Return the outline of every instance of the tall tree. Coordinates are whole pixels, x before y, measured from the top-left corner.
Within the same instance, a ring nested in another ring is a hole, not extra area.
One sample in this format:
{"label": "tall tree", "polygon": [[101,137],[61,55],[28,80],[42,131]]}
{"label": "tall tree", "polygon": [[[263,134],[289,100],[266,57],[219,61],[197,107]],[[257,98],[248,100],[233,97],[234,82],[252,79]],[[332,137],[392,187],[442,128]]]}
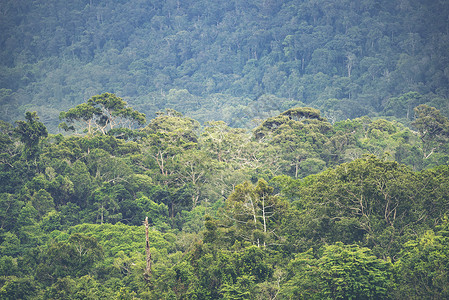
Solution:
{"label": "tall tree", "polygon": [[233,225],[241,239],[251,242],[258,247],[264,246],[269,246],[275,243],[277,237],[276,232],[281,221],[284,213],[288,206],[279,196],[273,194],[273,188],[264,180],[260,178],[256,186],[248,182],[235,186],[235,191],[230,195],[226,202],[225,211],[226,217],[225,221],[229,224]]}
{"label": "tall tree", "polygon": [[326,245],[321,248],[319,252],[318,257],[314,257],[312,250],[302,253],[296,255],[295,259],[291,261],[289,267],[290,273],[288,281],[282,286],[281,294],[287,298],[294,299],[389,299],[391,287],[393,286],[392,275],[392,266],[391,262],[381,260],[375,257],[369,248],[360,247],[356,245],[347,245],[340,242],[331,245]]}
{"label": "tall tree", "polygon": [[127,102],[114,94],[108,93],[105,93],[91,97],[88,101],[68,110],[67,112],[60,112],[60,120],[67,120],[71,126],[68,125],[64,122],[60,124],[60,127],[65,130],[75,130],[74,123],[80,121],[85,123],[87,132],[90,135],[96,132],[100,132],[104,134],[118,126],[131,128],[134,124],[143,125],[146,121],[145,114],[139,112],[127,106]]}
{"label": "tall tree", "polygon": [[449,248],[449,219],[446,217],[436,231],[430,230],[405,244],[404,248],[401,252],[399,261],[394,265],[397,272],[397,278],[398,284],[395,292],[398,299],[445,299],[449,297],[449,279],[448,275],[449,269],[449,259],[447,255]]}
{"label": "tall tree", "polygon": [[40,122],[36,112],[26,112],[25,117],[27,121],[16,121],[17,126],[15,130],[19,135],[21,142],[25,145],[23,154],[26,159],[31,159],[36,157],[39,151],[39,143],[41,139],[47,137],[48,133],[46,128],[44,124]]}
{"label": "tall tree", "polygon": [[428,158],[443,145],[449,140],[449,119],[442,115],[439,110],[433,107],[423,104],[415,108],[415,119],[411,124],[417,128],[421,138],[423,145],[424,158]]}

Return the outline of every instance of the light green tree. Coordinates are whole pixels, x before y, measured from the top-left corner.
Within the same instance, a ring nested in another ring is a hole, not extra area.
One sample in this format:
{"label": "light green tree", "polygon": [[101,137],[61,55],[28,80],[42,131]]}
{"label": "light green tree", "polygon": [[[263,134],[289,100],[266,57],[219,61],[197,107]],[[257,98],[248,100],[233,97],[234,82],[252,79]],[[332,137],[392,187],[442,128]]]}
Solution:
{"label": "light green tree", "polygon": [[447,299],[449,296],[449,281],[448,277],[449,269],[449,219],[445,217],[442,224],[436,227],[437,231],[429,230],[415,239],[411,240],[404,245],[404,249],[400,253],[398,262],[395,265],[397,281],[397,288],[395,292],[398,299]]}
{"label": "light green tree", "polygon": [[331,245],[325,245],[318,252],[316,258],[311,249],[303,253],[297,254],[295,258],[289,263],[290,277],[281,288],[281,294],[288,299],[389,299],[391,296],[390,290],[393,286],[392,275],[392,266],[391,262],[382,260],[375,257],[369,248],[365,248],[354,245],[346,245],[340,242]]}
{"label": "light green tree", "polygon": [[433,107],[423,104],[415,108],[415,119],[412,123],[413,126],[417,128],[421,138],[424,156],[425,159],[429,158],[430,156],[449,140],[449,119],[442,115],[439,110]]}
{"label": "light green tree", "polygon": [[250,242],[258,247],[265,247],[274,244],[277,238],[276,232],[281,221],[284,213],[288,206],[279,196],[273,194],[273,188],[264,180],[260,178],[256,185],[254,185],[247,181],[242,184],[236,186],[234,191],[227,200],[225,208],[226,222],[231,225],[237,230],[237,234],[244,240]]}
{"label": "light green tree", "polygon": [[117,127],[123,127],[132,128],[134,124],[143,125],[146,121],[145,114],[139,112],[128,106],[127,102],[114,94],[108,93],[104,93],[92,97],[85,103],[80,104],[74,108],[69,109],[67,112],[61,112],[59,116],[60,120],[66,120],[71,126],[64,122],[59,125],[59,127],[65,130],[75,130],[75,123],[82,122],[88,128],[83,128],[81,129],[86,130],[88,135],[91,135],[98,132],[105,134],[109,131]]}

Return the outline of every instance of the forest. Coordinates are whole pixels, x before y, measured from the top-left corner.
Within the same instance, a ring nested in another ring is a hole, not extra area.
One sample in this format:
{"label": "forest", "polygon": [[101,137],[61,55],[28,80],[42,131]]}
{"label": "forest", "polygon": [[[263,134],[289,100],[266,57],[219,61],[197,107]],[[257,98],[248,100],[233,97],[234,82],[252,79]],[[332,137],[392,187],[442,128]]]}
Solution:
{"label": "forest", "polygon": [[0,251],[0,299],[449,299],[449,42],[449,2],[417,0],[384,1],[314,0],[240,0],[226,1],[182,0],[72,0],[5,0],[0,2]]}
{"label": "forest", "polygon": [[414,109],[413,130],[396,121],[363,117],[332,124],[315,109],[308,107],[293,108],[265,120],[251,130],[231,127],[222,121],[210,121],[201,126],[199,122],[172,109],[167,109],[150,120],[115,94],[105,93],[60,113],[61,127],[67,134],[50,134],[36,112],[27,112],[24,120],[17,120],[14,125],[1,121],[0,220],[0,299],[372,299],[444,299],[448,297],[449,209],[449,121],[438,109],[423,104]]}
{"label": "forest", "polygon": [[43,123],[54,133],[57,129],[59,112],[87,101],[90,97],[107,92],[114,93],[151,118],[168,107],[203,123],[211,120],[224,121],[232,127],[251,129],[253,119],[267,119],[293,107],[304,106],[316,108],[332,122],[365,116],[397,118],[408,124],[413,118],[413,108],[421,103],[440,109],[444,115],[449,116],[449,51],[449,3],[445,1],[409,0],[367,0],[361,1],[339,0],[182,0],[73,0],[69,2],[62,0],[3,0],[0,5],[0,119],[11,123],[23,117],[26,111],[37,111]]}

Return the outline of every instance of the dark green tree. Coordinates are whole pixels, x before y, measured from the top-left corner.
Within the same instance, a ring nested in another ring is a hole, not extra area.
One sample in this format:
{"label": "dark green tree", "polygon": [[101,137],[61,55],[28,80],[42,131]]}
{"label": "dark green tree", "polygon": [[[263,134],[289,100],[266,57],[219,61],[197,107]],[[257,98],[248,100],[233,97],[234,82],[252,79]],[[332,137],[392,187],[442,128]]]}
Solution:
{"label": "dark green tree", "polygon": [[391,262],[381,260],[375,257],[372,253],[370,249],[357,246],[358,245],[346,245],[339,242],[332,245],[326,245],[321,248],[317,257],[313,255],[312,250],[302,253],[296,255],[295,259],[291,261],[289,265],[290,273],[288,281],[282,286],[281,294],[288,299],[387,299],[391,298],[391,289],[394,285],[392,280],[393,270]]}
{"label": "dark green tree", "polygon": [[397,281],[397,288],[394,295],[399,299],[445,299],[449,297],[449,281],[448,277],[449,267],[449,259],[447,255],[449,248],[449,225],[447,216],[441,225],[436,227],[437,231],[429,230],[415,239],[411,240],[404,245],[404,249],[401,251],[398,262],[395,265]]}
{"label": "dark green tree", "polygon": [[24,145],[23,155],[27,160],[35,158],[38,154],[39,150],[39,144],[42,139],[48,136],[47,130],[44,124],[40,122],[36,112],[26,112],[25,117],[27,121],[16,121],[17,126],[15,130],[19,136],[21,141]]}

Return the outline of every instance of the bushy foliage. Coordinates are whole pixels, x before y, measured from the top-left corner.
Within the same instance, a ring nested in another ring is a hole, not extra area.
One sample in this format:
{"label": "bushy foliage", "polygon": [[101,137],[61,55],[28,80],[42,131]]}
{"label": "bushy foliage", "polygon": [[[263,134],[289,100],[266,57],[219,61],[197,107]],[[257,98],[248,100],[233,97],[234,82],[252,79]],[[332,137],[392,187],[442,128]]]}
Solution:
{"label": "bushy foliage", "polygon": [[60,111],[77,106],[76,112],[88,112],[91,107],[83,103],[93,95],[112,91],[149,117],[166,108],[174,108],[200,121],[222,120],[234,127],[252,127],[251,119],[265,119],[293,107],[306,105],[321,109],[332,122],[378,113],[410,122],[413,118],[413,108],[421,103],[435,106],[448,116],[448,81],[447,62],[448,34],[446,26],[449,9],[447,2],[410,0],[405,2],[374,0],[354,2],[343,0],[234,1],[218,0],[213,2],[201,0],[167,1],[87,1],[75,0],[68,4],[62,0],[22,2],[4,0],[0,5],[2,13],[0,47],[0,118],[12,122],[26,110],[37,110],[50,132],[55,132]]}
{"label": "bushy foliage", "polygon": [[[447,223],[449,170],[444,161],[448,154],[443,143],[447,120],[436,109],[418,105],[415,124],[418,133],[395,121],[363,117],[331,124],[317,109],[298,107],[266,119],[251,131],[230,128],[225,122],[210,122],[201,127],[198,122],[171,109],[160,113],[143,128],[128,128],[126,122],[114,125],[116,131],[89,130],[68,135],[46,135],[46,129],[35,113],[27,113],[27,121],[17,122],[17,129],[2,123],[1,140],[4,146],[0,158],[9,160],[1,165],[0,224],[0,297],[7,299],[77,298],[148,299],[384,299],[423,298],[429,289],[433,298],[443,298],[447,295],[445,257]],[[427,154],[425,144],[433,127],[438,129],[432,142],[439,145]],[[31,145],[24,134],[24,127],[37,132]],[[148,239],[142,222],[146,218],[149,226]],[[424,287],[418,286],[424,277],[428,279]],[[99,98],[116,99],[110,93]],[[127,135],[116,134],[126,127]]]}

